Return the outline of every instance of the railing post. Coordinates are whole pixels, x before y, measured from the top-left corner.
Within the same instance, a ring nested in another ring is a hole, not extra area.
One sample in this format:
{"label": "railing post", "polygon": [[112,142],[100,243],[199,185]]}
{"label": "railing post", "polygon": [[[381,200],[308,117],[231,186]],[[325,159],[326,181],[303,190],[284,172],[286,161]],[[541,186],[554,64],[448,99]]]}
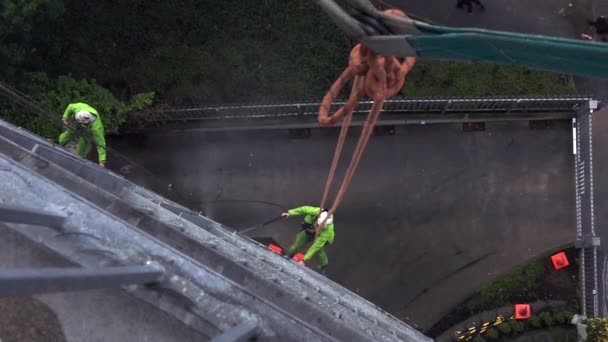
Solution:
{"label": "railing post", "polygon": [[21,208],[12,208],[4,206],[0,206],[0,222],[5,222],[43,226],[59,228],[63,226],[66,218],[62,216],[46,213],[41,211]]}
{"label": "railing post", "polygon": [[452,101],[451,99],[447,101],[442,110],[441,114],[445,114],[446,112],[449,108],[451,105]]}

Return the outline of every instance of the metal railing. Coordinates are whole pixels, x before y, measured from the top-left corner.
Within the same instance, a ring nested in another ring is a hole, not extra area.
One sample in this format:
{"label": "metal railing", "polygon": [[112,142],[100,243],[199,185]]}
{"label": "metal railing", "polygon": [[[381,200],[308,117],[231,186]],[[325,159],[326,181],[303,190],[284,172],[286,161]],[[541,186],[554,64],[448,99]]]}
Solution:
{"label": "metal railing", "polygon": [[573,121],[573,139],[575,159],[576,227],[576,245],[580,250],[580,267],[581,313],[588,317],[597,317],[599,313],[598,297],[599,293],[598,268],[599,239],[595,227],[594,194],[593,155],[593,111],[598,105],[593,101],[589,101],[577,111],[577,116]]}
{"label": "metal railing", "polygon": [[[515,113],[560,112],[570,112],[576,110],[581,103],[591,99],[586,96],[550,96],[546,97],[488,97],[394,98],[386,101],[382,113],[414,114],[421,113],[437,114],[458,113],[500,113],[504,114]],[[302,103],[254,105],[224,106],[181,108],[158,108],[134,113],[131,118],[142,123],[213,120],[236,119],[249,119],[303,117],[313,117],[317,115],[321,103],[311,102]],[[353,113],[357,115],[362,115],[370,111],[372,101],[362,101]],[[331,108],[332,112],[336,110],[345,102],[335,102]]]}

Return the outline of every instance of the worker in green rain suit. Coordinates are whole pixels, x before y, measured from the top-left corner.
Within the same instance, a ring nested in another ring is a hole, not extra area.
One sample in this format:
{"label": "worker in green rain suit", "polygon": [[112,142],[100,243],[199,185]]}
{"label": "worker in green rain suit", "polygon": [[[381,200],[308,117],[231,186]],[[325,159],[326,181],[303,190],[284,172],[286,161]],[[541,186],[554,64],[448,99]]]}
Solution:
{"label": "worker in green rain suit", "polygon": [[99,165],[105,168],[106,158],[106,144],[104,134],[104,126],[96,109],[85,103],[73,103],[68,105],[63,115],[63,122],[65,126],[69,128],[59,135],[59,144],[63,146],[69,142],[73,135],[78,135],[78,140],[76,150],[77,154],[81,157],[86,158],[91,148],[91,142],[96,145],[98,155]]}
{"label": "worker in green rain suit", "polygon": [[[303,261],[305,264],[316,254],[323,275],[326,275],[326,269],[328,262],[328,258],[324,248],[327,243],[333,243],[335,234],[334,231],[333,216],[327,217],[328,213],[327,210],[322,210],[318,207],[306,206],[291,209],[281,215],[286,218],[293,216],[305,216],[302,225],[302,230],[297,234],[294,242],[288,251],[288,255],[291,259],[297,253],[309,242],[313,242],[304,256]],[[315,225],[322,225],[323,226],[315,240]]]}

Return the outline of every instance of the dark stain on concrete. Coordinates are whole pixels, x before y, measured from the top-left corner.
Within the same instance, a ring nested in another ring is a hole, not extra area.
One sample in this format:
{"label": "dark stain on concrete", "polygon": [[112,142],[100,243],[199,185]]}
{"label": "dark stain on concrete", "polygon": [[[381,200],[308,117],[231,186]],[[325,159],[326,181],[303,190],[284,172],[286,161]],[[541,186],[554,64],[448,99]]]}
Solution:
{"label": "dark stain on concrete", "polygon": [[412,303],[424,294],[428,292],[429,288],[431,288],[440,284],[449,278],[458,273],[477,264],[495,253],[496,252],[489,252],[471,261],[459,268],[455,270],[450,273],[445,275],[438,279],[434,282],[428,287],[426,287],[421,291],[417,294],[404,305],[406,307]]}

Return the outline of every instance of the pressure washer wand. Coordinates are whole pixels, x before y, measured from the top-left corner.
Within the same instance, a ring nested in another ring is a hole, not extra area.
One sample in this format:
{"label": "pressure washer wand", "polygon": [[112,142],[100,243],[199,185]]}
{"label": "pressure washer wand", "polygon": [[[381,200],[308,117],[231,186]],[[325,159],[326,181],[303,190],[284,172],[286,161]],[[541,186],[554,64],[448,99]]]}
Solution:
{"label": "pressure washer wand", "polygon": [[281,216],[277,217],[263,223],[258,224],[254,226],[247,228],[238,232],[240,234],[256,229],[261,228],[267,225],[274,223],[283,219],[284,218],[281,214]]}

